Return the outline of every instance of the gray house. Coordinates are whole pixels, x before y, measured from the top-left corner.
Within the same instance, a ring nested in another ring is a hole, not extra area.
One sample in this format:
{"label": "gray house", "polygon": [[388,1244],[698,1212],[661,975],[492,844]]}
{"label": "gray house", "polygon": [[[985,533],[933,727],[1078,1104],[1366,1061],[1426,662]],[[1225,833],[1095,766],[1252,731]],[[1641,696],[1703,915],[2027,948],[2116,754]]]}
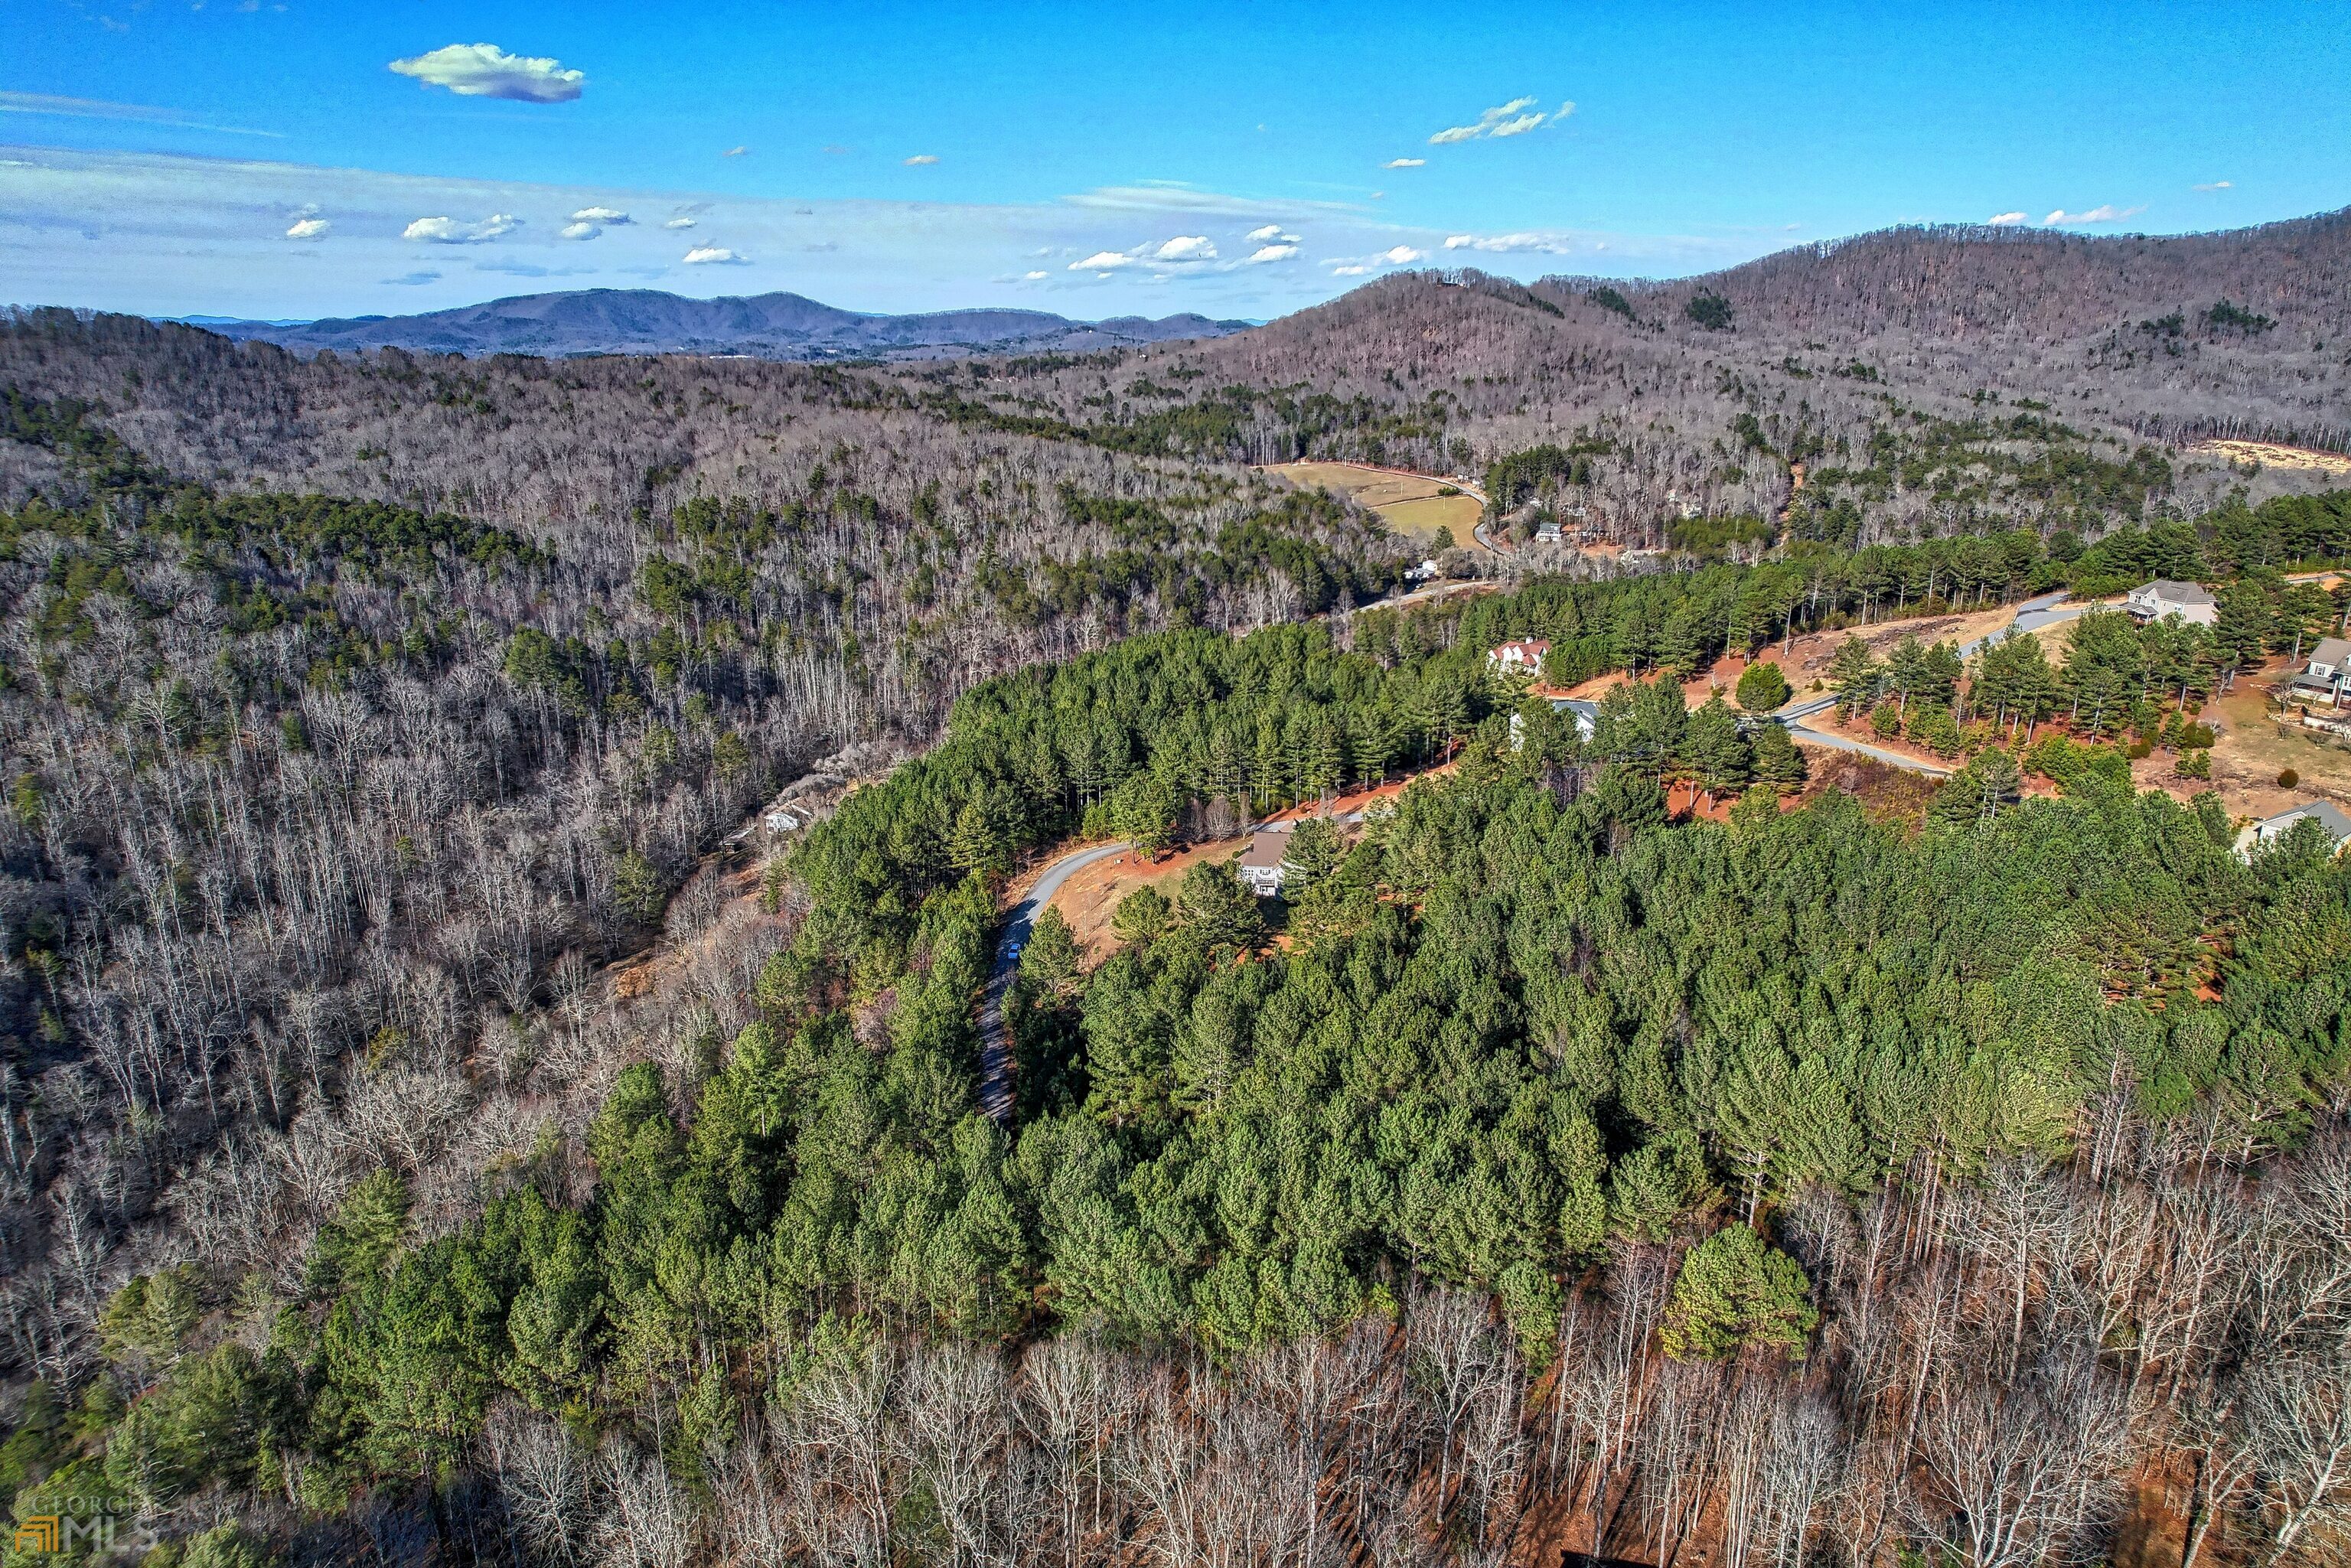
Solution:
{"label": "gray house", "polygon": [[2315,821],[2338,850],[2351,835],[2351,816],[2330,801],[2319,800],[2302,805],[2246,827],[2239,835],[2235,847],[2240,854],[2248,856],[2259,846],[2271,843],[2293,831],[2305,819]]}

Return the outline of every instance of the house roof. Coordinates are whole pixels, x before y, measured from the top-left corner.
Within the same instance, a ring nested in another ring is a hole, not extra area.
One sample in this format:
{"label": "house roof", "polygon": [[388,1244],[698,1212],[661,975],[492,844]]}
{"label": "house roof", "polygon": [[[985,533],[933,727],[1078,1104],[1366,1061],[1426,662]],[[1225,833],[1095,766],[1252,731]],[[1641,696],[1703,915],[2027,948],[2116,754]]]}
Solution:
{"label": "house roof", "polygon": [[2157,599],[2175,603],[2195,605],[2214,605],[2216,601],[2212,595],[2199,584],[2170,580],[2156,580],[2146,585],[2145,590]]}
{"label": "house roof", "polygon": [[2290,831],[2299,818],[2314,819],[2336,841],[2351,837],[2351,816],[2329,801],[2318,800],[2301,805],[2266,820],[2260,824],[2265,837]]}
{"label": "house roof", "polygon": [[1551,645],[1549,640],[1530,638],[1505,643],[1497,646],[1489,656],[1499,659],[1515,651],[1521,659],[1539,659],[1548,653]]}
{"label": "house roof", "polygon": [[1570,713],[1583,737],[1588,738],[1594,733],[1599,711],[1598,704],[1588,699],[1572,698],[1555,698],[1552,705],[1555,711]]}
{"label": "house roof", "polygon": [[2310,662],[2339,668],[2351,662],[2351,640],[2336,637],[2322,638],[2312,650]]}
{"label": "house roof", "polygon": [[1287,823],[1259,828],[1253,835],[1238,863],[1245,869],[1274,869],[1283,864],[1288,852],[1290,827]]}

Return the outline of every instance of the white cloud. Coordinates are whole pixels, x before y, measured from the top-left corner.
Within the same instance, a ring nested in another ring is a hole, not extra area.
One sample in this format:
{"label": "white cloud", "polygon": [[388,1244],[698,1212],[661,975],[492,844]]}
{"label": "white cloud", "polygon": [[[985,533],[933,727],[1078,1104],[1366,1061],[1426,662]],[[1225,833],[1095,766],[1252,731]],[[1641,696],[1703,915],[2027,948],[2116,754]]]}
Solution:
{"label": "white cloud", "polygon": [[0,113],[16,113],[52,117],[129,120],[171,125],[213,132],[282,139],[283,133],[205,123],[185,111],[164,107],[141,105],[19,91],[0,91]]}
{"label": "white cloud", "polygon": [[1162,261],[1187,262],[1215,259],[1218,254],[1213,243],[1205,235],[1175,236],[1160,245],[1154,253],[1154,258]]}
{"label": "white cloud", "polygon": [[1363,265],[1351,264],[1333,267],[1333,276],[1344,277],[1362,276],[1367,274],[1372,268]]}
{"label": "white cloud", "polygon": [[1986,221],[1992,226],[2012,226],[2022,225],[2029,222],[2028,214],[2022,211],[2011,211],[1994,214]]}
{"label": "white cloud", "polygon": [[1268,224],[1249,232],[1244,237],[1252,243],[1264,243],[1279,239],[1282,233],[1281,226],[1277,224]]}
{"label": "white cloud", "polygon": [[[856,309],[903,311],[1035,301],[1059,287],[1095,292],[1106,315],[1145,307],[1151,288],[1213,316],[1281,315],[1395,269],[1552,259],[1443,249],[1448,232],[1374,221],[1360,191],[1353,209],[1267,197],[1253,202],[1137,185],[1150,204],[1123,210],[1066,200],[957,204],[698,195],[674,187],[643,190],[330,169],[307,164],[14,145],[0,149],[0,251],[16,258],[5,269],[21,295],[149,315],[334,316],[411,310],[427,291],[452,304],[513,284],[549,287],[637,281],[645,272],[727,284],[770,274],[808,296]],[[1733,238],[1562,230],[1537,231],[1623,272],[1690,274],[1743,261],[1786,236],[1742,228]],[[560,237],[569,215],[593,208],[629,212],[634,221],[584,242]],[[1160,260],[1155,254],[1170,238],[1210,237],[1216,259]],[[685,250],[728,248],[749,265],[681,264]],[[322,241],[285,239],[289,225],[313,216],[332,221]],[[431,289],[383,283],[414,269],[443,272]],[[485,244],[491,214],[525,220]],[[1297,245],[1296,256],[1253,262],[1261,249]],[[1405,264],[1382,256],[1400,245],[1426,257]],[[35,225],[46,238],[36,246],[12,235]],[[403,239],[421,214],[442,219]],[[838,252],[805,251],[818,238],[839,243]],[[322,255],[350,265],[322,269]],[[1270,225],[1271,238],[1241,237]]]}
{"label": "white cloud", "polygon": [[671,230],[684,230],[696,227],[698,220],[694,217],[681,215],[666,221],[663,227]]}
{"label": "white cloud", "polygon": [[486,42],[470,45],[452,44],[422,55],[391,61],[389,69],[462,96],[478,96],[536,103],[564,102],[580,98],[586,78],[583,71],[564,68],[555,58],[518,57]]}
{"label": "white cloud", "polygon": [[416,270],[396,277],[382,279],[382,283],[389,286],[408,287],[426,285],[440,280],[443,275],[435,270]]}
{"label": "white cloud", "polygon": [[904,165],[910,167],[934,165],[940,162],[939,156],[933,154],[925,153],[911,156],[903,161]]}
{"label": "white cloud", "polygon": [[1419,158],[1398,157],[1384,163],[1380,167],[1388,170],[1396,170],[1420,167],[1425,166],[1426,160]]}
{"label": "white cloud", "polygon": [[731,148],[725,150],[720,153],[720,157],[729,159],[741,157],[749,153],[750,150],[747,145],[737,145]]}
{"label": "white cloud", "polygon": [[1069,266],[1068,270],[1104,272],[1131,266],[1136,258],[1124,253],[1105,250],[1098,252]]}
{"label": "white cloud", "polygon": [[1468,249],[1489,253],[1538,253],[1568,254],[1573,246],[1562,236],[1539,233],[1520,232],[1489,236],[1462,234],[1450,235],[1446,239],[1444,247],[1448,250]]}
{"label": "white cloud", "polygon": [[1031,270],[1023,274],[1024,280],[1033,281],[1045,279],[1050,275],[1044,270]]}
{"label": "white cloud", "polygon": [[1425,259],[1426,255],[1425,251],[1403,245],[1398,245],[1381,254],[1376,259],[1384,265],[1404,266]]}
{"label": "white cloud", "polygon": [[622,226],[630,225],[632,220],[627,212],[604,205],[590,205],[575,211],[569,215],[574,222]]}
{"label": "white cloud", "polygon": [[322,237],[331,227],[329,220],[314,216],[304,216],[297,219],[285,232],[285,238],[296,240],[313,240]]}
{"label": "white cloud", "polygon": [[1198,216],[1217,216],[1263,221],[1300,222],[1310,216],[1322,216],[1361,212],[1361,207],[1349,204],[1315,201],[1268,201],[1200,190],[1178,182],[1156,181],[1124,186],[1101,187],[1062,198],[1062,204],[1084,208],[1176,213]]}
{"label": "white cloud", "polygon": [[1245,265],[1261,265],[1292,259],[1301,254],[1301,247],[1294,244],[1270,244],[1260,247],[1247,257]]}
{"label": "white cloud", "polygon": [[684,265],[747,265],[750,259],[726,247],[708,246],[697,246],[688,250],[681,259]]}
{"label": "white cloud", "polygon": [[579,241],[590,240],[599,236],[602,232],[601,227],[590,222],[574,222],[562,228],[559,234],[559,237],[565,240]]}
{"label": "white cloud", "polygon": [[487,242],[507,235],[520,225],[520,220],[508,214],[494,214],[476,224],[464,224],[444,215],[417,218],[406,226],[402,237],[407,241],[440,244],[468,244]]}
{"label": "white cloud", "polygon": [[[1427,138],[1432,145],[1447,145],[1479,139],[1516,136],[1530,131],[1551,120],[1573,112],[1573,103],[1565,103],[1556,115],[1531,110],[1537,99],[1528,95],[1486,110],[1475,122],[1445,128]],[[1410,165],[1400,162],[1388,166],[1396,167]]]}
{"label": "white cloud", "polygon": [[2193,188],[2198,193],[2214,193],[2232,189],[2232,182],[2226,180],[2213,182],[2195,184]]}
{"label": "white cloud", "polygon": [[2068,213],[2061,209],[2052,212],[2043,221],[2045,225],[2062,225],[2113,223],[2135,215],[2145,209],[2141,206],[2120,208],[2109,204],[2097,206],[2080,213]]}

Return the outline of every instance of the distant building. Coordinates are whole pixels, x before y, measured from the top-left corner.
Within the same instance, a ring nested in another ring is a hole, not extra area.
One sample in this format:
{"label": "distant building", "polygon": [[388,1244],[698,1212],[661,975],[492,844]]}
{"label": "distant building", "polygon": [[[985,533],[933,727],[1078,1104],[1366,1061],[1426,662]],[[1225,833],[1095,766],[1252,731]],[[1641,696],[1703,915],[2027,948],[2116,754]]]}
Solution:
{"label": "distant building", "polygon": [[1509,675],[1532,675],[1540,674],[1544,660],[1550,650],[1551,643],[1541,639],[1524,639],[1501,644],[1490,651],[1488,656],[1489,672]]}
{"label": "distant building", "polygon": [[1236,868],[1240,881],[1260,898],[1280,894],[1284,877],[1284,864],[1290,847],[1290,823],[1270,824],[1256,831]]}
{"label": "distant building", "polygon": [[2351,685],[2351,641],[2337,637],[2328,637],[2319,640],[2303,670],[2288,683],[2289,692],[2298,695],[2314,695],[2339,706],[2347,683]]}
{"label": "distant building", "polygon": [[1437,578],[1441,574],[1438,563],[1432,559],[1423,560],[1405,572],[1407,580],[1425,581]]}
{"label": "distant building", "polygon": [[2302,805],[2249,826],[2240,833],[2236,845],[2239,853],[2249,855],[2255,847],[2284,837],[2306,819],[2316,821],[2338,851],[2346,839],[2351,839],[2351,816],[2329,801],[2319,800]]}
{"label": "distant building", "polygon": [[2209,591],[2195,583],[2158,579],[2132,591],[2126,596],[2125,609],[2142,622],[2170,618],[2210,628],[2217,623],[2217,601]]}
{"label": "distant building", "polygon": [[1534,538],[1535,543],[1558,543],[1562,541],[1562,536],[1561,526],[1556,520],[1547,519],[1538,525]]}
{"label": "distant building", "polygon": [[797,831],[802,824],[802,818],[794,811],[787,810],[777,810],[768,811],[764,820],[764,824],[770,832],[784,833]]}

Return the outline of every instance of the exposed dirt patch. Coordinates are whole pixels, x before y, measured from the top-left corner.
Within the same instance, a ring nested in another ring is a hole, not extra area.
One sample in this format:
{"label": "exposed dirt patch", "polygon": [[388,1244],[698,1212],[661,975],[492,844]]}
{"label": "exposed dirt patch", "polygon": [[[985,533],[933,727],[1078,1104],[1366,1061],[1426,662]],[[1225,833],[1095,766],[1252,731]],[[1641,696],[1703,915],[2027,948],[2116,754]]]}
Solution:
{"label": "exposed dirt patch", "polygon": [[2217,440],[2199,443],[2189,449],[2191,454],[2221,457],[2231,462],[2248,462],[2291,471],[2325,473],[2333,476],[2351,476],[2351,456],[2333,452],[2267,443],[2236,440]]}
{"label": "exposed dirt patch", "polygon": [[1189,846],[1154,862],[1130,851],[1080,869],[1066,880],[1049,906],[1060,910],[1080,942],[1088,967],[1106,960],[1117,948],[1110,929],[1119,902],[1144,886],[1155,887],[1172,903],[1185,873],[1194,862],[1230,858],[1246,848],[1247,837],[1235,837]]}
{"label": "exposed dirt patch", "polygon": [[[2259,671],[2241,674],[2231,690],[2207,703],[2202,717],[2221,731],[2211,751],[2213,787],[2233,814],[2264,818],[2320,797],[2351,807],[2351,750],[2320,732],[2279,721],[2266,688],[2286,674],[2286,661],[2272,660]],[[2184,796],[2206,786],[2201,781],[2150,779],[2150,783]],[[2290,768],[2299,776],[2291,788],[2278,785],[2280,772]]]}

